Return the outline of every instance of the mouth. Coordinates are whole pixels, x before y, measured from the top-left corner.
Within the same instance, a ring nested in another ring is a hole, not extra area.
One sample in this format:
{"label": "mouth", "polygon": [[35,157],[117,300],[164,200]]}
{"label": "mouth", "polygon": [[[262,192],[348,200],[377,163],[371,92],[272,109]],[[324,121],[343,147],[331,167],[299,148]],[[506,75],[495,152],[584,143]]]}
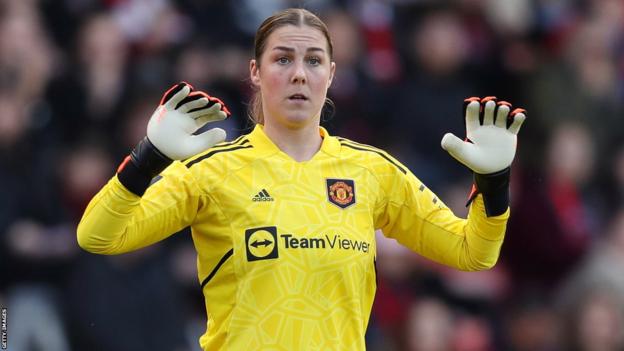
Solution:
{"label": "mouth", "polygon": [[287,98],[291,101],[307,101],[308,99],[305,95],[301,94],[294,94],[290,96]]}

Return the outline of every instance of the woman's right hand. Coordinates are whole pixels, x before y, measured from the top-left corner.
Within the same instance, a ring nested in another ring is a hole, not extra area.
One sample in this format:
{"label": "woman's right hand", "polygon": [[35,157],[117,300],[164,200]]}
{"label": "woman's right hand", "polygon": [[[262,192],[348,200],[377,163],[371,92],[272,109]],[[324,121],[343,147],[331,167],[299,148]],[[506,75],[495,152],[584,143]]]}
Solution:
{"label": "woman's right hand", "polygon": [[196,131],[207,123],[222,120],[231,114],[222,101],[201,91],[194,91],[192,86],[184,81],[172,87],[164,94],[158,107],[149,120],[147,131],[147,136],[150,142],[164,155],[173,160],[182,160],[188,158],[209,148],[216,144],[225,140],[226,132],[220,128],[214,128],[197,135],[193,135]]}
{"label": "woman's right hand", "polygon": [[224,119],[231,114],[220,99],[212,97],[201,91],[193,91],[193,87],[185,82],[181,82],[169,89],[164,95],[158,107],[148,122],[147,135],[132,151],[124,160],[117,169],[117,175],[120,182],[130,191],[139,196],[143,195],[154,177],[159,174],[175,160],[183,160],[203,151],[224,140],[226,136],[225,130],[218,128],[214,128],[200,134],[194,135],[196,131],[207,123]]}

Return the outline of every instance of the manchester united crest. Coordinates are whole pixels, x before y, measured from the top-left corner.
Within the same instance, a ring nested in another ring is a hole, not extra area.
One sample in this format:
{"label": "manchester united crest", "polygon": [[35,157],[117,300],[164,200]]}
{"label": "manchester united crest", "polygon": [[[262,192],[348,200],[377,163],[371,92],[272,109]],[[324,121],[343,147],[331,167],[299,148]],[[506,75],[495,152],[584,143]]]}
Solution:
{"label": "manchester united crest", "polygon": [[331,203],[343,209],[344,209],[354,204],[356,200],[355,195],[355,186],[353,180],[343,179],[326,179],[328,199]]}

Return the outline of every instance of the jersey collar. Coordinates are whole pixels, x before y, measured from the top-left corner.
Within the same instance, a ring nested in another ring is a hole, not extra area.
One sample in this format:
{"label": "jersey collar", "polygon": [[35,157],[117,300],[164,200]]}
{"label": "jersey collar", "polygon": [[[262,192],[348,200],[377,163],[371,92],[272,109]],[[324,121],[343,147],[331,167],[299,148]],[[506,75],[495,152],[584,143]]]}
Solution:
{"label": "jersey collar", "polygon": [[[249,139],[255,150],[263,156],[268,156],[280,152],[279,148],[272,141],[265,133],[263,129],[263,125],[257,124],[249,135]],[[339,157],[340,143],[335,137],[331,136],[325,128],[319,126],[319,133],[323,140],[319,151],[334,157]]]}

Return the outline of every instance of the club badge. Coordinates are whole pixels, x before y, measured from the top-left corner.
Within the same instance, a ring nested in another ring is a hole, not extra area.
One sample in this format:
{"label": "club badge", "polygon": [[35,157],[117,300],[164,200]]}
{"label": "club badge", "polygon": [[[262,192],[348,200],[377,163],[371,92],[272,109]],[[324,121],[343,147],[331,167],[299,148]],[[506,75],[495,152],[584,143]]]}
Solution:
{"label": "club badge", "polygon": [[356,200],[355,195],[355,186],[353,180],[343,179],[326,179],[328,201],[333,204],[343,209],[344,209],[354,204]]}

